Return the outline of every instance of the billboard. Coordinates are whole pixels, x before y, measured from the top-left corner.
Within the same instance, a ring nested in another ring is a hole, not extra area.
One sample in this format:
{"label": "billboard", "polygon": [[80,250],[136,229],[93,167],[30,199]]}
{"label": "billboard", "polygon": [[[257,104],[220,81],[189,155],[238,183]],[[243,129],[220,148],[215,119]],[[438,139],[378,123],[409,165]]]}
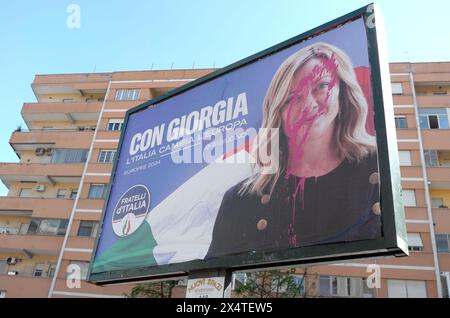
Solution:
{"label": "billboard", "polygon": [[368,6],[213,73],[128,111],[115,162],[107,202],[104,209],[101,235],[97,240],[88,280],[101,284],[133,280],[183,276],[192,271],[221,268],[234,269],[247,269],[322,262],[387,255],[406,255],[407,250],[404,214],[400,196],[400,177],[388,66],[384,57],[381,25],[372,6]]}

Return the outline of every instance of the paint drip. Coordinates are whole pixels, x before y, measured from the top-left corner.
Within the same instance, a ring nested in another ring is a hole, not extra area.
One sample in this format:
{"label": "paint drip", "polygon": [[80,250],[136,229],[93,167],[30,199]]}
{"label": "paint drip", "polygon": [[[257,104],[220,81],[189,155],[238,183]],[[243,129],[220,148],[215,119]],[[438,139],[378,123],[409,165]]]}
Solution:
{"label": "paint drip", "polygon": [[[337,65],[334,53],[330,59],[322,58],[321,63],[315,66],[309,75],[300,80],[293,89],[292,97],[287,107],[287,123],[285,126],[286,135],[290,136],[288,144],[289,152],[296,161],[301,161],[305,152],[304,145],[313,125],[318,118],[327,112],[327,104],[332,90],[337,83]],[[290,222],[287,229],[289,246],[298,246],[297,237],[295,229],[295,217],[298,206],[304,209],[304,194],[306,177],[294,178],[295,182],[292,193],[287,193],[286,200],[289,206],[292,199],[292,208]],[[317,79],[321,79],[326,74],[330,74],[331,77],[325,97],[321,100],[316,100],[317,106],[313,109],[310,105],[306,105],[303,101],[300,105],[296,102],[301,100],[302,97],[307,96],[312,85],[316,83]],[[293,175],[292,169],[288,166],[285,178],[285,186],[287,182]],[[293,123],[289,122],[298,107],[300,107],[299,117]],[[295,136],[301,136],[299,140]]]}

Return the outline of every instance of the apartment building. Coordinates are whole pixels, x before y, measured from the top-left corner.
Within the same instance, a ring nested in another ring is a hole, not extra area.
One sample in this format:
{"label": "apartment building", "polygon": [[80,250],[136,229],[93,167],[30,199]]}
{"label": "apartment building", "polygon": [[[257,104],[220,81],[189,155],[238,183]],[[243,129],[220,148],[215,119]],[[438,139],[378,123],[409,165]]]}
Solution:
{"label": "apartment building", "polygon": [[111,176],[112,163],[119,140],[120,131],[125,113],[128,109],[209,73],[212,69],[190,70],[49,75],[37,75],[31,86],[38,102],[24,104],[21,113],[28,128],[13,132],[9,143],[20,159],[20,163],[0,163],[0,178],[9,189],[8,196],[0,198],[0,295],[10,297],[121,297],[130,291],[132,285],[100,287],[82,281],[81,288],[69,288],[66,283],[66,270],[71,263],[81,267],[81,276],[85,279],[99,225],[107,185]]}
{"label": "apartment building", "polygon": [[[38,102],[23,104],[22,115],[28,127],[11,133],[10,144],[21,162],[0,164],[0,178],[9,190],[8,197],[0,197],[0,297],[121,297],[132,288],[132,284],[102,287],[82,281],[80,288],[70,288],[66,283],[67,269],[70,264],[77,264],[82,270],[82,278],[85,278],[99,224],[106,189],[110,176],[125,111],[134,106],[209,73],[212,69],[149,71],[82,74],[37,75],[31,85]],[[410,257],[369,260],[307,268],[306,275],[303,269],[298,270],[300,289],[309,296],[338,297],[448,297],[450,281],[450,132],[448,119],[450,112],[450,63],[391,63],[391,76],[403,193],[410,250]],[[381,285],[374,289],[367,288],[366,279],[376,268],[381,274]],[[236,284],[246,279],[246,275],[237,272]],[[182,288],[175,295],[182,296]]]}

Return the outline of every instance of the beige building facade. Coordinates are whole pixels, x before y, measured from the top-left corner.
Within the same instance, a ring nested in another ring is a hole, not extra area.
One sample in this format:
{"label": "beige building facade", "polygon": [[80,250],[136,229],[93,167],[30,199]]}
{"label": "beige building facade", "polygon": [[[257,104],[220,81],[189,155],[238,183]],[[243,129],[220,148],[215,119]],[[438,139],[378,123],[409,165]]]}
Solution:
{"label": "beige building facade", "polygon": [[[207,74],[214,69],[146,71],[80,74],[37,75],[31,85],[37,102],[23,104],[21,114],[28,127],[13,132],[9,142],[19,159],[19,163],[0,163],[0,178],[9,190],[8,195],[0,198],[0,297],[123,297],[135,285],[129,284],[102,287],[87,283],[85,279],[98,231],[106,190],[111,176],[113,159],[118,145],[125,112],[133,107]],[[342,297],[448,297],[450,282],[450,152],[450,63],[395,63],[390,65],[401,174],[410,252],[410,256],[406,258],[369,260],[307,268],[302,290],[309,296]],[[69,284],[71,263],[81,270],[82,280],[79,287]],[[367,278],[376,272],[380,277],[378,288],[367,288]],[[245,275],[237,273],[236,284],[246,279]],[[179,287],[174,295],[183,296],[183,287]],[[300,279],[304,270],[298,269]]]}

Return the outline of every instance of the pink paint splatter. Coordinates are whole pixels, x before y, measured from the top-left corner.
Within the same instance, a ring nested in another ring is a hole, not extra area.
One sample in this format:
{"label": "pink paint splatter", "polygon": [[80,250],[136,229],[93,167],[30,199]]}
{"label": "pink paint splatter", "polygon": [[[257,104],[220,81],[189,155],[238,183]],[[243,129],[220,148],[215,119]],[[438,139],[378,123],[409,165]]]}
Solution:
{"label": "pink paint splatter", "polygon": [[[320,63],[314,67],[310,74],[301,79],[293,89],[293,93],[287,109],[285,128],[286,134],[290,137],[288,143],[289,153],[294,155],[291,156],[300,162],[306,150],[304,147],[305,142],[315,121],[319,117],[327,112],[327,104],[332,90],[337,83],[337,67],[336,58],[333,53],[330,59],[322,58]],[[296,182],[293,193],[287,197],[291,196],[293,201],[293,205],[291,222],[288,226],[288,241],[291,246],[297,246],[297,237],[294,230],[295,222],[295,214],[297,203],[297,198],[303,209],[304,206],[304,189],[306,178],[301,176]],[[307,97],[312,87],[327,73],[331,76],[325,97],[322,99],[316,99],[317,107],[313,109],[312,105],[307,105],[305,101],[305,96]],[[286,180],[293,174],[292,167],[287,167]],[[296,118],[292,124],[291,118]],[[301,136],[299,141],[295,136]]]}

